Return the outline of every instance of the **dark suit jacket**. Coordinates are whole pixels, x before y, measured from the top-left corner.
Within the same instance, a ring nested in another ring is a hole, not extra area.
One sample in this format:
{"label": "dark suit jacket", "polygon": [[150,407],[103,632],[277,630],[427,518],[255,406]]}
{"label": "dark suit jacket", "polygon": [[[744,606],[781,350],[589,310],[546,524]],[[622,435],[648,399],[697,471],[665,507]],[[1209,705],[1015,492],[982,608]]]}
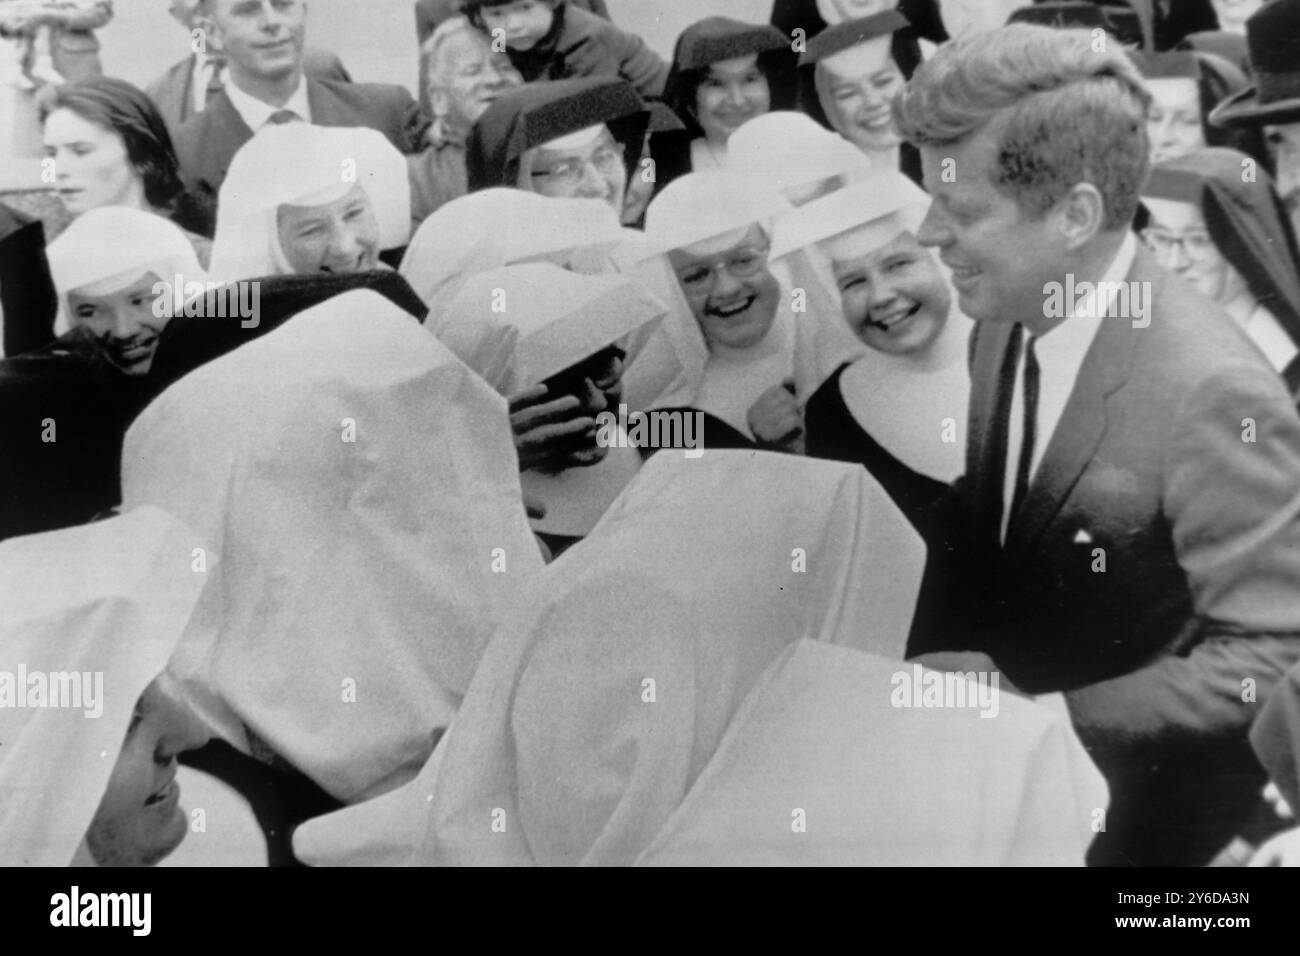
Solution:
{"label": "dark suit jacket", "polygon": [[1141,248],[1128,280],[1151,283],[1150,326],[1136,329],[1129,319],[1105,318],[1021,508],[1000,547],[997,522],[1004,477],[992,440],[999,372],[1012,326],[980,322],[971,340],[972,381],[966,471],[946,500],[946,522],[966,585],[964,633],[956,642],[989,653],[1012,683],[1030,692],[1064,691],[1079,735],[1112,785],[1112,807],[1090,857],[1095,863],[1202,863],[1224,844],[1253,806],[1262,777],[1246,746],[1246,732],[1273,684],[1300,656],[1300,420],[1281,381],[1227,314],[1157,265]]}
{"label": "dark suit jacket", "polygon": [[[190,54],[170,67],[146,87],[145,91],[159,109],[173,137],[182,123],[193,116],[192,91],[194,54]],[[303,56],[303,71],[309,77],[346,82],[351,82],[351,78],[339,57],[332,52],[306,47]]]}
{"label": "dark suit jacket", "polygon": [[[225,91],[217,95],[205,110],[181,125],[176,134],[175,145],[183,180],[198,213],[183,225],[203,235],[212,236],[215,225],[216,199],[234,155],[253,134],[235,109]],[[335,127],[367,127],[382,133],[405,155],[421,151],[428,122],[406,89],[395,85],[350,83],[308,78],[308,97],[314,125]]]}

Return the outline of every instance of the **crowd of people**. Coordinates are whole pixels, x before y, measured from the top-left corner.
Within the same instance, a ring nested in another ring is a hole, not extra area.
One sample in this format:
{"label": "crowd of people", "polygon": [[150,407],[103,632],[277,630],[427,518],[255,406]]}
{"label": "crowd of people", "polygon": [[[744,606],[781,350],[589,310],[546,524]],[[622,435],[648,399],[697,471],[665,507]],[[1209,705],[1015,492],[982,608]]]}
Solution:
{"label": "crowd of people", "polygon": [[[598,0],[418,0],[419,90],[362,81],[333,52],[309,46],[312,17],[304,0],[169,0],[184,56],[144,89],[90,67],[67,73],[37,63],[69,29],[92,41],[113,4],[22,2],[0,16],[38,101],[51,184],[72,222],[60,232],[0,204],[0,863],[110,866],[227,860],[265,864],[623,864],[1300,865],[1300,114],[1300,0],[965,3],[936,0],[777,0],[766,23],[712,16],[685,25],[666,60]],[[219,793],[247,828],[201,826]]]}

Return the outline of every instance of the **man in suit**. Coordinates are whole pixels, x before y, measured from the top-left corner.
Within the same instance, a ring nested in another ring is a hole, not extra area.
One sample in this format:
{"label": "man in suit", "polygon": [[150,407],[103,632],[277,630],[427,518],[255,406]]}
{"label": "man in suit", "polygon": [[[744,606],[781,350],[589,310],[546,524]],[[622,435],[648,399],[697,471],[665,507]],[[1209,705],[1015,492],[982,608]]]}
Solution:
{"label": "man in suit", "polygon": [[[208,100],[224,87],[226,72],[224,56],[205,49],[201,52],[196,50],[170,67],[146,87],[145,91],[157,106],[173,136],[182,123],[205,108]],[[332,52],[305,47],[303,57],[303,73],[309,77],[351,83],[351,77],[337,55]],[[170,13],[193,38],[201,0],[171,0]]]}
{"label": "man in suit", "polygon": [[1247,747],[1247,730],[1273,685],[1300,656],[1300,421],[1281,382],[1224,311],[1159,266],[1128,231],[1147,170],[1146,89],[1118,44],[1098,53],[1088,33],[1018,25],[953,41],[920,67],[893,105],[901,132],[918,147],[932,204],[918,234],[950,268],[962,311],[974,319],[966,471],[946,500],[930,544],[955,548],[962,584],[950,598],[963,611],[945,646],[991,656],[1007,681],[1030,693],[1064,691],[1077,731],[1111,785],[1110,809],[1094,808],[1092,864],[1201,865],[1232,839],[1256,809],[1265,776]]}
{"label": "man in suit", "polygon": [[403,154],[415,154],[423,148],[428,121],[408,92],[398,85],[347,83],[304,76],[303,60],[306,8],[301,0],[200,0],[198,26],[207,38],[208,47],[225,55],[229,76],[223,90],[210,100],[205,110],[182,124],[177,130],[175,144],[183,179],[201,211],[187,227],[210,236],[215,226],[216,199],[230,163],[237,150],[266,124],[302,121],[324,126],[368,127],[384,134]]}

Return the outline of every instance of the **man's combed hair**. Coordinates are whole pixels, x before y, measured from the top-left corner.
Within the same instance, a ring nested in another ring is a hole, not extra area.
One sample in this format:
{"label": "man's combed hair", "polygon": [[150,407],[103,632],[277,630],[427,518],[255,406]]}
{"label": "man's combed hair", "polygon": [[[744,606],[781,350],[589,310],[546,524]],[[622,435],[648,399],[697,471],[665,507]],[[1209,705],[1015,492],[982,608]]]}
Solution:
{"label": "man's combed hair", "polygon": [[1093,184],[1105,199],[1107,231],[1126,227],[1131,223],[1148,169],[1149,146],[1145,120],[1152,100],[1138,71],[1114,38],[1105,37],[1105,52],[1097,52],[1092,31],[1063,30],[1020,24],[946,43],[919,68],[892,105],[900,133],[916,146],[944,147],[954,145],[996,120],[998,134],[998,185],[1027,208],[1041,215],[1082,181]]}

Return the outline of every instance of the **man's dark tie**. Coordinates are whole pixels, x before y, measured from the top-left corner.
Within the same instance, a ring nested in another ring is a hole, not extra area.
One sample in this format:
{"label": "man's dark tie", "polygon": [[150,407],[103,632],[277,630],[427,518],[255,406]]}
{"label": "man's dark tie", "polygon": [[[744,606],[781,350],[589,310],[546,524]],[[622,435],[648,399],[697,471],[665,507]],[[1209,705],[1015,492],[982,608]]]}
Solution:
{"label": "man's dark tie", "polygon": [[998,371],[994,406],[989,424],[990,470],[988,489],[982,499],[988,524],[984,525],[987,543],[1000,548],[1002,516],[1005,508],[1004,489],[1008,463],[1009,421],[1015,386],[1015,376],[1024,327],[1016,323],[1011,330]]}
{"label": "man's dark tie", "polygon": [[225,67],[225,62],[224,58],[213,56],[207,62],[209,70],[205,94],[205,104],[210,105],[214,97],[224,89],[224,83],[222,75]]}
{"label": "man's dark tie", "polygon": [[1038,406],[1040,381],[1040,370],[1034,350],[1035,337],[1030,336],[1026,341],[1024,353],[1024,420],[1022,444],[1011,507],[1010,521],[1015,521],[1027,495],[1036,439],[1036,418]]}
{"label": "man's dark tie", "polygon": [[271,115],[267,121],[272,124],[280,125],[300,120],[300,117],[294,112],[290,110],[279,110]]}

